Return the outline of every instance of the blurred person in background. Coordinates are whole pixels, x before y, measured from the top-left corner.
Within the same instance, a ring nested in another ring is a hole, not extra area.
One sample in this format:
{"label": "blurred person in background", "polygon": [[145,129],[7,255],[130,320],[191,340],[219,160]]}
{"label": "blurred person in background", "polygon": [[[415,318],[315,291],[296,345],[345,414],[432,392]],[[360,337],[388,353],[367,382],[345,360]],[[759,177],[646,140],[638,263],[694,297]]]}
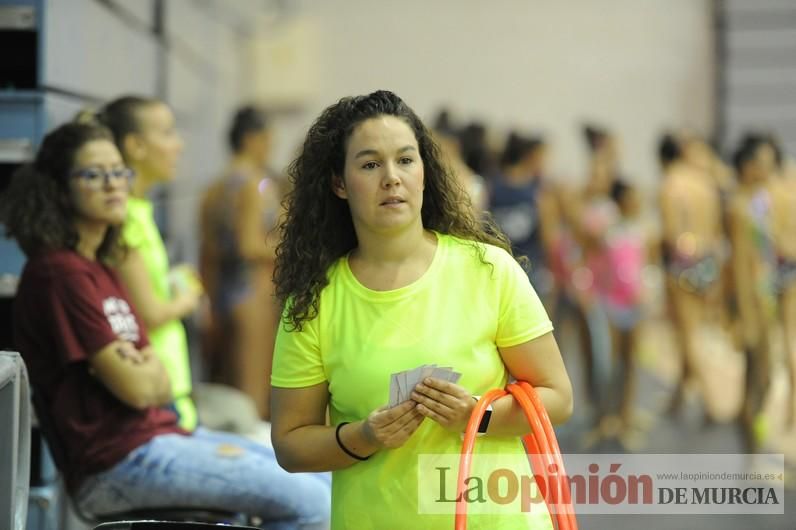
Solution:
{"label": "blurred person in background", "polygon": [[282,181],[271,173],[268,166],[272,137],[267,115],[261,108],[245,105],[234,114],[227,138],[232,155],[227,167],[220,178],[208,187],[203,197],[200,212],[200,272],[212,304],[211,342],[207,345],[211,379],[237,387],[253,399],[262,418],[267,420],[270,415],[270,376],[274,342],[279,313],[272,282],[276,242],[275,228],[279,215],[282,196]]}
{"label": "blurred person in background", "polygon": [[452,170],[467,193],[477,214],[486,210],[488,206],[488,193],[484,179],[481,175],[477,174],[467,165],[462,156],[461,138],[451,120],[448,110],[442,110],[435,121],[434,128],[435,139]]}
{"label": "blurred person in background", "polygon": [[774,229],[774,239],[777,250],[777,281],[776,290],[779,297],[779,313],[784,333],[785,361],[788,367],[790,392],[787,414],[787,426],[792,428],[796,422],[796,172],[790,172],[778,143],[772,137],[771,142],[775,149],[776,158],[775,175],[771,183],[772,210]]}
{"label": "blurred person in background", "polygon": [[594,196],[609,194],[614,181],[620,178],[619,157],[619,139],[610,131],[602,127],[592,124],[586,124],[582,131],[590,154],[586,188],[588,193]]}
{"label": "blurred person in background", "polygon": [[711,306],[717,302],[721,287],[720,280],[723,240],[720,194],[710,173],[710,152],[705,143],[696,138],[683,139],[669,133],[661,139],[658,155],[664,173],[659,193],[659,202],[662,221],[662,259],[665,272],[665,286],[678,346],[677,353],[680,368],[676,385],[667,409],[671,413],[679,412],[687,388],[695,388],[704,403],[706,390],[699,376],[699,338],[701,330],[711,322]]}
{"label": "blurred person in background", "polygon": [[549,310],[554,297],[553,284],[547,261],[552,242],[556,211],[554,198],[547,188],[544,180],[547,169],[547,146],[543,139],[526,137],[512,131],[508,136],[500,161],[500,172],[490,180],[489,209],[501,230],[510,238],[514,254],[526,256],[530,260],[528,274],[532,284]]}
{"label": "blurred person in background", "polygon": [[772,332],[777,320],[777,265],[778,251],[776,243],[771,191],[772,172],[776,164],[776,152],[768,138],[758,135],[749,135],[742,140],[733,157],[739,184],[730,206],[733,267],[744,350],[747,358],[744,408],[740,418],[745,447],[748,452],[756,452],[765,443],[769,433],[769,422],[762,411],[771,382],[771,371],[775,361],[772,345]]}
{"label": "blurred person in background", "polygon": [[618,416],[617,437],[626,448],[637,448],[639,442],[633,407],[636,387],[636,357],[639,340],[639,325],[643,317],[643,270],[646,263],[647,237],[640,223],[641,199],[636,188],[618,178],[612,185],[611,196],[618,206],[620,221],[610,229],[607,238],[608,256],[605,282],[606,286],[600,297],[610,322],[617,369],[615,373],[614,400]]}
{"label": "blurred person in background", "polygon": [[[734,171],[723,162],[713,147],[702,137],[692,132],[684,131],[677,135],[681,146],[684,162],[694,171],[704,179],[706,184],[712,188],[719,201],[719,220],[722,230],[715,244],[714,254],[718,265],[719,277],[717,281],[721,284],[724,276],[729,276],[727,269],[731,268],[729,256],[729,223],[728,214],[730,201],[736,186],[736,180],[733,176]],[[725,301],[721,285],[707,290],[708,302],[708,317],[712,325],[721,324],[728,324],[728,317],[725,310]]]}
{"label": "blurred person in background", "polygon": [[174,405],[182,427],[190,431],[197,426],[198,416],[192,397],[191,367],[187,336],[181,320],[194,313],[200,302],[202,291],[196,272],[190,265],[182,265],[174,269],[170,266],[168,254],[154,217],[154,205],[148,196],[154,186],[174,181],[183,147],[183,142],[177,130],[174,116],[168,105],[158,99],[135,96],[123,96],[105,105],[96,115],[97,120],[110,130],[126,164],[137,174],[128,202],[127,215],[121,237],[130,250],[116,266],[149,333],[154,348],[168,372],[175,400]]}
{"label": "blurred person in background", "polygon": [[582,130],[589,152],[587,178],[584,187],[562,186],[558,192],[561,217],[569,228],[554,239],[556,243],[554,260],[557,277],[565,270],[568,277],[563,282],[576,324],[581,347],[588,399],[591,406],[590,422],[593,429],[584,439],[585,446],[591,445],[604,437],[615,437],[618,431],[610,413],[611,387],[615,365],[610,323],[600,300],[600,293],[607,289],[609,282],[600,272],[607,270],[610,257],[607,244],[607,236],[611,228],[620,221],[619,209],[610,194],[613,183],[618,179],[618,139],[607,130],[587,124]]}
{"label": "blurred person in background", "polygon": [[478,121],[473,121],[461,128],[459,134],[462,157],[467,166],[476,174],[486,178],[490,178],[495,169],[494,157],[487,140],[487,129],[486,125]]}
{"label": "blurred person in background", "polygon": [[770,145],[774,152],[774,157],[764,159],[775,163],[767,170],[771,176],[769,184],[769,193],[771,200],[772,237],[776,262],[775,267],[774,291],[777,298],[778,319],[782,329],[783,343],[783,360],[788,376],[789,395],[786,406],[786,427],[792,428],[796,419],[796,201],[796,179],[789,178],[787,163],[783,157],[782,150],[776,138],[771,135],[763,135],[764,140]]}
{"label": "blurred person in background", "polygon": [[146,327],[116,271],[108,264],[126,251],[120,237],[134,174],[125,165],[109,131],[95,124],[68,122],[45,136],[33,162],[18,170],[0,204],[0,216],[9,236],[14,237],[28,257],[14,302],[14,338],[30,374],[39,418],[47,418],[45,435],[60,451],[59,467],[71,498],[84,514],[104,515],[142,508],[173,507],[223,509],[262,518],[270,529],[303,530],[327,528],[330,513],[328,475],[290,474],[278,466],[272,449],[233,435],[210,431],[201,427],[190,433],[179,427],[174,411],[164,409],[173,399],[171,378],[147,336]]}

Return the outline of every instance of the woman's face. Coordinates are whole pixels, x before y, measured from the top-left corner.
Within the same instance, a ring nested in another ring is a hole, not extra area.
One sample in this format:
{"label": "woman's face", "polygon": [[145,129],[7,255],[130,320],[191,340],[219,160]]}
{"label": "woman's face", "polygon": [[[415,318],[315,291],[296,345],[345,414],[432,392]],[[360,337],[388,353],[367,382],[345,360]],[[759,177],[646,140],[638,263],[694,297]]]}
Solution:
{"label": "woman's face", "polygon": [[775,153],[772,147],[768,144],[760,144],[757,148],[754,156],[750,161],[746,163],[745,172],[745,181],[749,183],[754,183],[763,182],[769,178],[774,170],[775,166]]}
{"label": "woman's face", "polygon": [[547,145],[543,144],[535,148],[530,154],[526,156],[526,166],[532,176],[540,176],[546,174],[547,165],[547,161],[549,158]]}
{"label": "woman's face", "polygon": [[263,130],[249,132],[246,137],[245,149],[250,154],[252,159],[259,165],[263,167],[267,167],[272,143],[272,134],[270,129],[261,129]]}
{"label": "woman's face", "polygon": [[776,152],[773,146],[768,143],[763,143],[758,149],[756,153],[756,158],[762,172],[766,178],[777,173]]}
{"label": "woman's face", "polygon": [[125,221],[127,200],[131,179],[129,169],[125,167],[121,156],[115,144],[109,140],[93,140],[83,145],[76,154],[69,182],[73,205],[80,220],[111,225],[120,225]]}
{"label": "woman's face", "polygon": [[424,166],[420,155],[418,143],[413,131],[403,119],[390,115],[383,115],[363,121],[355,128],[348,141],[345,156],[345,164],[342,179],[336,177],[333,181],[333,190],[336,195],[348,202],[354,224],[358,232],[364,230],[376,233],[393,233],[421,222],[424,184]]}
{"label": "woman's face", "polygon": [[184,144],[176,128],[174,115],[168,106],[162,103],[157,103],[141,107],[136,113],[139,129],[134,135],[133,142],[126,146],[126,156],[139,174],[154,182],[165,182],[173,180],[177,171],[177,166]]}
{"label": "woman's face", "polygon": [[595,158],[599,159],[613,170],[616,166],[618,164],[620,147],[618,138],[612,134],[606,133],[602,138],[595,153]]}

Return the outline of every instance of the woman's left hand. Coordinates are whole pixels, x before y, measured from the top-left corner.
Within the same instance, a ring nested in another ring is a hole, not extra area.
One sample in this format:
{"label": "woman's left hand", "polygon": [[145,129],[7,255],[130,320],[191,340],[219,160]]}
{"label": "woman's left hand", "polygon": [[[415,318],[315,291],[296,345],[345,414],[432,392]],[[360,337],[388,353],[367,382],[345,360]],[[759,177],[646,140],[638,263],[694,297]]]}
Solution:
{"label": "woman's left hand", "polygon": [[468,390],[456,384],[429,376],[417,385],[411,395],[411,399],[418,403],[417,411],[436,422],[449,431],[459,433],[464,431],[476,402]]}

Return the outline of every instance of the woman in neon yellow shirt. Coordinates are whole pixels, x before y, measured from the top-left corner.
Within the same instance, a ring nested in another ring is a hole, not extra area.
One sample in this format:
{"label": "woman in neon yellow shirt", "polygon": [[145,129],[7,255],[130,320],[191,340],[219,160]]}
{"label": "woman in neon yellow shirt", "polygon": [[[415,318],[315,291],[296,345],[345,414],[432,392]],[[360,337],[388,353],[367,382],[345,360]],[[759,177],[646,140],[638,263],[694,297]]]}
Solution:
{"label": "woman in neon yellow shirt", "polygon": [[128,212],[122,235],[124,243],[129,249],[123,262],[119,264],[118,270],[149,333],[151,341],[170,378],[174,397],[174,407],[183,428],[193,430],[197,424],[196,408],[190,395],[192,389],[189,352],[185,329],[180,320],[196,311],[202,291],[190,280],[196,275],[188,268],[184,269],[188,280],[182,288],[174,289],[170,282],[170,266],[164,243],[154,219],[153,206],[147,195],[153,186],[173,180],[184,143],[176,130],[174,117],[169,107],[159,100],[127,95],[110,102],[98,114],[98,120],[111,131],[115,141],[126,162],[136,173],[136,178],[128,204]]}
{"label": "woman in neon yellow shirt", "polygon": [[[277,254],[275,278],[277,296],[286,304],[276,343],[272,376],[272,439],[280,464],[290,471],[333,471],[333,529],[438,528],[453,526],[453,503],[435,502],[424,488],[438,479],[421,455],[458,455],[462,432],[475,404],[473,396],[506,384],[509,377],[529,381],[538,391],[553,422],[564,422],[572,412],[572,391],[549,320],[524,271],[510,254],[508,240],[490,223],[486,228],[476,217],[457,181],[442,165],[437,147],[417,115],[392,92],[381,91],[365,96],[346,98],[326,109],[309,130],[302,151],[288,170],[292,185]],[[477,450],[487,465],[492,455],[524,455],[519,437],[529,431],[522,411],[511,397],[498,399]],[[424,379],[403,403],[387,408],[390,374],[431,363],[452,367],[463,374],[458,384],[433,378]],[[530,513],[502,511],[493,503],[471,518],[470,528],[553,528],[543,503]],[[527,459],[520,458],[516,473],[530,475]],[[329,405],[331,426],[325,421]]]}

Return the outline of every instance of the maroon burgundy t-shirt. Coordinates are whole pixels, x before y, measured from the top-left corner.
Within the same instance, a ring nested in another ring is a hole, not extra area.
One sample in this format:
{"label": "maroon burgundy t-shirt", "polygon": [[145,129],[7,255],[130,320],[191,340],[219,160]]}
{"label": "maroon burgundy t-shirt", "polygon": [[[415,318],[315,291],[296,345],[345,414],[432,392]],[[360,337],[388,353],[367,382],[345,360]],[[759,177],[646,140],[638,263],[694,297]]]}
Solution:
{"label": "maroon burgundy t-shirt", "polygon": [[14,305],[14,331],[16,344],[26,363],[32,383],[47,408],[66,458],[64,471],[68,487],[74,491],[86,476],[111,468],[134,449],[159,434],[180,432],[175,415],[162,409],[151,408],[141,411],[122,403],[95,377],[90,374],[88,358],[117,339],[130,341],[139,349],[148,345],[148,339],[141,321],[129,302],[129,296],[113,270],[97,262],[91,261],[72,251],[63,250],[44,253],[30,259],[23,270]]}

